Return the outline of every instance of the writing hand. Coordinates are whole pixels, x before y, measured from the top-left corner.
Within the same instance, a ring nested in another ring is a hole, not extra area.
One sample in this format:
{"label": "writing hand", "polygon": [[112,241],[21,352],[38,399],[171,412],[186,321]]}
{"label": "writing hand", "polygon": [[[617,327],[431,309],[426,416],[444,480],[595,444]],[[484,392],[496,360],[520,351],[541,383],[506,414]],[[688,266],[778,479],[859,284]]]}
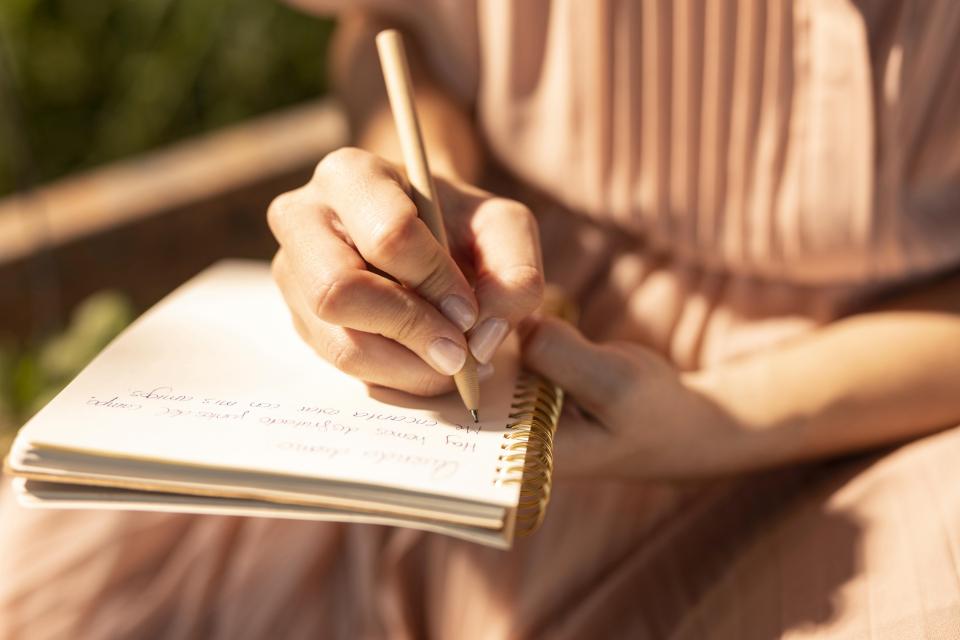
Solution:
{"label": "writing hand", "polygon": [[468,347],[479,362],[488,363],[511,327],[539,306],[544,285],[537,225],[530,211],[519,202],[497,197],[469,185],[436,179],[450,245],[449,255],[434,238],[419,218],[403,170],[378,156],[355,148],[343,148],[322,159],[308,185],[275,198],[268,212],[268,223],[281,247],[273,260],[273,273],[293,316],[298,333],[323,357],[343,371],[365,381],[421,395],[433,395],[453,389],[452,375],[462,367]]}

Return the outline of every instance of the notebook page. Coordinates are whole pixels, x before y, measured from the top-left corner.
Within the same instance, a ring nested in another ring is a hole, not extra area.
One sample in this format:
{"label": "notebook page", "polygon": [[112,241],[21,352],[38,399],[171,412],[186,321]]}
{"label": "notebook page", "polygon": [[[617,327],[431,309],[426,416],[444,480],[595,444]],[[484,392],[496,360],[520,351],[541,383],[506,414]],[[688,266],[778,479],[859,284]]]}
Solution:
{"label": "notebook page", "polygon": [[231,261],[215,265],[156,306],[119,337],[21,431],[14,446],[13,465],[29,446],[63,448],[105,455],[358,482],[508,506],[516,505],[518,487],[493,483],[518,370],[516,342],[509,339],[494,362],[496,374],[481,386],[483,422],[475,426],[456,394],[426,400],[390,390],[372,390],[326,363],[298,337],[265,263]]}

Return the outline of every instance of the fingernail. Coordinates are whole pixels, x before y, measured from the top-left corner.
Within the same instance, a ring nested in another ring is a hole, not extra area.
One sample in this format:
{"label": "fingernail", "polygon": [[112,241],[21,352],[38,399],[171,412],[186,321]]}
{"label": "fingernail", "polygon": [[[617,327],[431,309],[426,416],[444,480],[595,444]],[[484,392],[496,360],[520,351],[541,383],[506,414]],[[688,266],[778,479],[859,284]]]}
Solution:
{"label": "fingernail", "polygon": [[509,326],[505,319],[498,318],[488,318],[477,327],[469,339],[469,345],[470,349],[478,361],[482,363],[489,362],[496,350],[508,333]]}
{"label": "fingernail", "polygon": [[494,371],[494,366],[490,363],[481,363],[477,368],[477,375],[479,380],[483,381],[489,378],[493,375]]}
{"label": "fingernail", "polygon": [[451,294],[445,297],[440,303],[440,309],[444,316],[459,327],[464,332],[471,328],[477,319],[477,314],[467,301],[459,296]]}
{"label": "fingernail", "polygon": [[438,338],[429,344],[427,348],[428,356],[437,370],[447,375],[453,375],[459,371],[464,365],[466,358],[466,353],[464,349],[449,339],[443,338]]}

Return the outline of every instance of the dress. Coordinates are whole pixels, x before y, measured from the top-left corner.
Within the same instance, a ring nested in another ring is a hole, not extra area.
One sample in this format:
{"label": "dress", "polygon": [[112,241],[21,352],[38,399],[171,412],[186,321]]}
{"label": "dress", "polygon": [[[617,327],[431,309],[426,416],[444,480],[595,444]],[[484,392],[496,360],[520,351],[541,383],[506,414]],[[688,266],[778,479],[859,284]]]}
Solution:
{"label": "dress", "polygon": [[[695,2],[425,0],[418,2],[355,2],[406,21],[439,78],[474,109],[481,132],[503,175],[491,175],[488,187],[530,203],[541,223],[547,273],[580,300],[583,330],[596,339],[636,339],[685,369],[709,367],[812,331],[884,292],[958,269],[960,259],[960,3],[826,0]],[[383,527],[165,514],[27,512],[13,505],[8,492],[0,510],[0,637],[435,638],[862,638],[960,638],[960,510],[960,431],[949,430],[894,450],[739,479],[685,484],[592,482],[558,477],[542,530],[505,553],[431,534]],[[335,2],[300,0],[323,11]]]}

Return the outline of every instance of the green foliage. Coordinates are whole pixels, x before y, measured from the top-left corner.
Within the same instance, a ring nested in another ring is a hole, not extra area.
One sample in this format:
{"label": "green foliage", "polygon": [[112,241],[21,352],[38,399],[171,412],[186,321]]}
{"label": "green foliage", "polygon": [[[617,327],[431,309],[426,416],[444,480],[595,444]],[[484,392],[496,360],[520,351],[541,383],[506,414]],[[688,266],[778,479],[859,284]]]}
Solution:
{"label": "green foliage", "polygon": [[257,114],[322,94],[326,88],[325,57],[333,22],[297,13],[277,0],[0,0],[0,93],[0,195],[22,185],[24,175],[31,174],[40,181],[145,150]]}
{"label": "green foliage", "polygon": [[128,300],[118,292],[104,291],[89,297],[76,308],[67,329],[34,348],[17,348],[11,345],[0,349],[0,454],[5,450],[4,442],[12,436],[15,429],[50,400],[133,319],[133,310]]}
{"label": "green foliage", "polygon": [[[65,174],[161,146],[172,141],[323,94],[326,89],[326,51],[334,23],[298,13],[278,0],[0,0],[0,196],[25,186],[28,180],[47,181]],[[0,454],[16,428],[51,398],[132,318],[129,304],[117,293],[102,293],[80,304],[67,331],[34,347],[0,342]]]}

